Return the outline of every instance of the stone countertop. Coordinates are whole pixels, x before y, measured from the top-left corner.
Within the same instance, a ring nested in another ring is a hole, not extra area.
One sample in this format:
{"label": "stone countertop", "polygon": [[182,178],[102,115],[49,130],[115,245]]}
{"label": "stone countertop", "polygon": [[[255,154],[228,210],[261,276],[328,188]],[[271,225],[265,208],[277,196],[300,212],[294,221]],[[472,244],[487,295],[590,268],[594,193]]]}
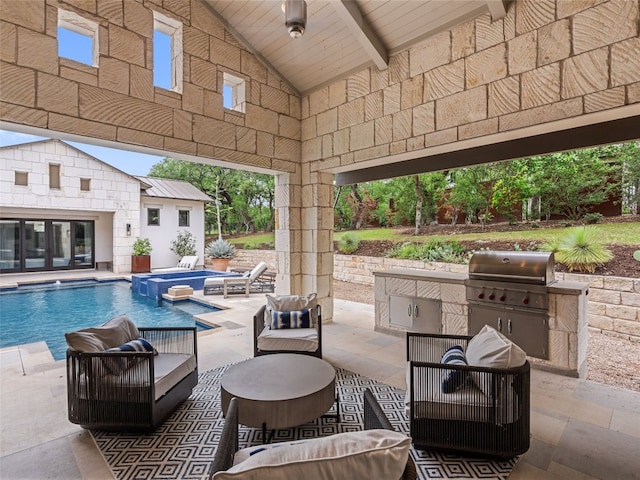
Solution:
{"label": "stone countertop", "polygon": [[449,272],[406,269],[390,269],[388,270],[374,271],[372,275],[382,277],[388,277],[414,279],[423,280],[432,280],[434,279],[456,284],[464,284],[464,281],[468,278],[468,274]]}

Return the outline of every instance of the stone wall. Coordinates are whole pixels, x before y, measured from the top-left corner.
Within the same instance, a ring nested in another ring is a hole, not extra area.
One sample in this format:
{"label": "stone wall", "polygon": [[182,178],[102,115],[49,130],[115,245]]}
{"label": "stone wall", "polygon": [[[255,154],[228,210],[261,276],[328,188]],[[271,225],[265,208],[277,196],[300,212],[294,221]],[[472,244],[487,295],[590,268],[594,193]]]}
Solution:
{"label": "stone wall", "polygon": [[[588,304],[588,326],[599,331],[640,342],[640,279],[561,273],[555,273],[555,279],[559,280],[589,283]],[[468,266],[464,265],[435,262],[431,263],[376,257],[365,257],[335,254],[334,259],[334,279],[366,285],[374,286],[373,272],[401,268],[407,268],[428,271],[460,273],[468,273]],[[260,261],[266,261],[271,270],[275,264],[275,252],[260,250],[239,250],[237,256],[233,261],[233,265],[253,266]]]}

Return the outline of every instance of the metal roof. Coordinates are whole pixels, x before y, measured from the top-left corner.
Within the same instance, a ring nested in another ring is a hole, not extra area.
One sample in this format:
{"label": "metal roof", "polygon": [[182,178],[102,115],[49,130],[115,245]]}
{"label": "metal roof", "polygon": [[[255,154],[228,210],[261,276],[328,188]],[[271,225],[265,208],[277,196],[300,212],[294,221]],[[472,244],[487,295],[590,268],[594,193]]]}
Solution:
{"label": "metal roof", "polygon": [[211,202],[214,200],[191,184],[185,181],[152,177],[136,176],[137,179],[142,182],[141,187],[143,195],[150,197],[167,198]]}

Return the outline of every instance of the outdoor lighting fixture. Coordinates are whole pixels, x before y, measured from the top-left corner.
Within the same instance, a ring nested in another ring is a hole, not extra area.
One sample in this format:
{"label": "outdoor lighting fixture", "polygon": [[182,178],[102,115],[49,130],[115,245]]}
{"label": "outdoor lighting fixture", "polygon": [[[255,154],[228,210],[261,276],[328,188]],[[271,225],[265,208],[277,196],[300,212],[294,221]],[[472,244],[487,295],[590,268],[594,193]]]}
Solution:
{"label": "outdoor lighting fixture", "polygon": [[292,38],[298,38],[302,36],[306,27],[307,13],[307,8],[305,0],[285,0],[284,10],[285,12],[285,24],[289,33]]}

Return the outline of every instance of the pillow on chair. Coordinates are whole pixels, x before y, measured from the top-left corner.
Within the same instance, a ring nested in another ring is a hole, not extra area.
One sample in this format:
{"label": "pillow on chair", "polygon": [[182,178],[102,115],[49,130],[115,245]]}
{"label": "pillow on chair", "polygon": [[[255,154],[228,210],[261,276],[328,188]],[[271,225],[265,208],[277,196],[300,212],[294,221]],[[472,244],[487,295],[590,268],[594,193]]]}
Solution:
{"label": "pillow on chair", "polygon": [[[458,390],[464,386],[467,376],[467,372],[458,370],[451,370],[447,376],[442,380],[442,389],[443,393],[452,393]],[[442,357],[441,364],[458,365],[462,365],[466,366],[467,364],[462,346],[456,345],[446,350]]]}
{"label": "pillow on chair", "polygon": [[284,312],[278,311],[272,311],[272,318],[270,326],[271,329],[311,328],[311,313],[309,309],[303,309],[305,310],[300,310]]}
{"label": "pillow on chair", "polygon": [[65,338],[69,347],[80,352],[87,353],[100,352],[126,343],[141,336],[134,323],[130,320],[126,314],[122,314],[109,320],[98,327],[88,328],[72,332],[65,333]]}

